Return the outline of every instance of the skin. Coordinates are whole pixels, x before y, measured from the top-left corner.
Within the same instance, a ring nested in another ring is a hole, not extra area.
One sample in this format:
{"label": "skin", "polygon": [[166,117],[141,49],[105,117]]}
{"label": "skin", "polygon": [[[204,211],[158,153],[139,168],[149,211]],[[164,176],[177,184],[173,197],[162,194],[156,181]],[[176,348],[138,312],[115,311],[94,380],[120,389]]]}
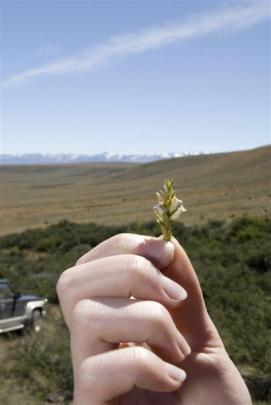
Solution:
{"label": "skin", "polygon": [[64,317],[70,332],[71,348],[74,376],[74,405],[216,405],[252,405],[251,398],[242,377],[228,355],[219,334],[207,312],[199,282],[190,260],[176,239],[166,243],[160,238],[131,234],[120,234],[104,241],[79,259],[75,266],[62,273],[57,284],[57,291]]}

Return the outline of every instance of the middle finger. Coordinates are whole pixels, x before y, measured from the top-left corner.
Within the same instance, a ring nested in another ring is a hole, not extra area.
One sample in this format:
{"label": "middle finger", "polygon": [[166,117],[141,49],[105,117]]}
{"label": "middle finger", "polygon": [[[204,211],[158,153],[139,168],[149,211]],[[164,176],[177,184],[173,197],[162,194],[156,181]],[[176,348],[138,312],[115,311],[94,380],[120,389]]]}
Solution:
{"label": "middle finger", "polygon": [[91,262],[76,266],[65,271],[60,278],[57,287],[58,293],[66,323],[70,328],[71,318],[71,314],[76,304],[83,299],[99,297],[112,297],[129,298],[132,296],[139,299],[152,300],[157,301],[172,309],[181,301],[188,297],[186,291],[178,284],[164,275],[154,266],[152,262],[141,256],[129,254],[123,254],[109,257],[105,257]]}

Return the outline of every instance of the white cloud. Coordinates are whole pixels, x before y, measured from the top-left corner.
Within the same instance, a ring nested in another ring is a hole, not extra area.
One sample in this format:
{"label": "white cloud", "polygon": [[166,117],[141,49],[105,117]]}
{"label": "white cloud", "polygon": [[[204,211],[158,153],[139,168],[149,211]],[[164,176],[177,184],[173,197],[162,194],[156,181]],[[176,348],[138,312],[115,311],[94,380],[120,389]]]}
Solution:
{"label": "white cloud", "polygon": [[263,20],[271,17],[271,9],[269,1],[261,0],[239,4],[237,5],[211,11],[207,13],[195,16],[187,21],[177,24],[168,24],[139,31],[135,33],[130,33],[110,38],[106,41],[95,46],[88,50],[81,52],[70,57],[65,58],[16,74],[10,76],[3,80],[0,86],[6,88],[20,84],[26,81],[44,76],[79,73],[80,72],[90,72],[94,69],[107,63],[116,57],[132,55],[160,48],[176,42],[180,42],[195,37],[218,32],[232,32],[247,28]]}

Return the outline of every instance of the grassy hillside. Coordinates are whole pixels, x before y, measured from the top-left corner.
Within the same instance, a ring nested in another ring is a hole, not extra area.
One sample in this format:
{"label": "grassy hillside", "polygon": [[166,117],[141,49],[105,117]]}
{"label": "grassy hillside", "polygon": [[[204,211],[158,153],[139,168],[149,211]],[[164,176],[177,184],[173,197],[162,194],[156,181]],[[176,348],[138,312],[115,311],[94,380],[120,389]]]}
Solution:
{"label": "grassy hillside", "polygon": [[270,176],[271,147],[269,146],[247,151],[196,156],[190,156],[139,165],[131,164],[105,164],[101,163],[93,164],[42,166],[0,166],[0,178],[1,190],[0,205],[1,235],[25,229],[55,223],[65,218],[77,222],[88,222],[93,221],[103,224],[127,224],[132,221],[141,221],[150,220],[152,216],[151,208],[155,201],[154,193],[161,185],[164,177],[172,177],[175,181],[178,192],[189,211],[183,218],[186,224],[204,223],[209,219],[227,219],[237,217],[246,213],[261,216],[270,214],[271,181]]}
{"label": "grassy hillside", "polygon": [[[19,234],[8,235],[0,238],[0,277],[7,277],[18,291],[38,294],[49,297],[49,314],[44,331],[39,335],[1,337],[0,354],[0,370],[1,378],[0,397],[8,404],[14,404],[20,397],[20,405],[43,404],[48,394],[57,393],[66,396],[68,403],[72,389],[72,378],[69,351],[68,334],[59,312],[55,290],[56,281],[63,270],[73,265],[79,256],[105,239],[119,232],[131,232],[156,235],[160,233],[156,223],[133,223],[123,226],[106,226],[93,224],[76,224],[66,221],[43,229],[28,230]],[[175,235],[188,253],[201,281],[208,310],[218,329],[230,354],[242,373],[250,383],[250,389],[257,400],[267,400],[271,392],[270,380],[271,372],[270,316],[271,264],[271,218],[243,217],[230,222],[211,221],[204,225],[188,226],[176,224]]]}

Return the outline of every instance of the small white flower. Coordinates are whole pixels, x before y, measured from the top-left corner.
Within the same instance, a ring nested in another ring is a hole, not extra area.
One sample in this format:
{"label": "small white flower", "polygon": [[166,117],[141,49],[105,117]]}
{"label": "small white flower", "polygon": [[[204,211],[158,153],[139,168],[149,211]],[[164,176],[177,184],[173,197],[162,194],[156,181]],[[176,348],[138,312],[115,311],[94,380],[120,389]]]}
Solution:
{"label": "small white flower", "polygon": [[162,204],[160,203],[156,204],[154,207],[153,205],[153,209],[155,210],[155,212],[161,215],[163,215],[164,211],[164,208]]}
{"label": "small white flower", "polygon": [[175,197],[174,197],[171,204],[171,211],[170,216],[172,220],[176,220],[181,214],[182,212],[186,212],[187,211],[183,205],[183,201]]}
{"label": "small white flower", "polygon": [[156,219],[160,226],[165,240],[170,240],[172,235],[172,221],[176,220],[182,213],[187,211],[183,205],[183,201],[177,198],[176,195],[173,181],[169,179],[166,179],[163,186],[163,189],[156,193],[157,198],[159,203],[153,207],[156,217]]}
{"label": "small white flower", "polygon": [[181,205],[179,204],[183,204],[183,201],[179,199],[175,196],[172,201],[171,206],[173,210],[179,207]]}
{"label": "small white flower", "polygon": [[175,213],[171,215],[171,219],[174,220],[176,220],[182,213],[187,211],[183,205],[179,206],[177,210],[174,212]]}

